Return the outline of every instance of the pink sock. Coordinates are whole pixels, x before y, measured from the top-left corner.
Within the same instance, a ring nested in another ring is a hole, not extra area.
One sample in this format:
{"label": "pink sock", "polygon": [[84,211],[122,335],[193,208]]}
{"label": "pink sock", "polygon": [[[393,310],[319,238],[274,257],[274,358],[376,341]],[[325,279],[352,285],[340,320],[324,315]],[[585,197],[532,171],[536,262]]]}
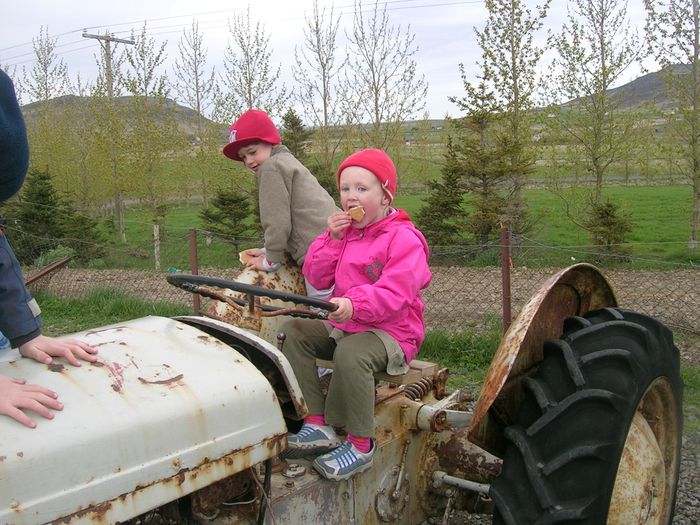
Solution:
{"label": "pink sock", "polygon": [[358,451],[364,454],[368,453],[371,448],[371,439],[368,437],[357,437],[352,434],[348,434],[347,438],[355,447]]}
{"label": "pink sock", "polygon": [[325,418],[324,415],[312,415],[310,416],[309,416],[304,419],[304,423],[307,424],[318,426],[326,426]]}

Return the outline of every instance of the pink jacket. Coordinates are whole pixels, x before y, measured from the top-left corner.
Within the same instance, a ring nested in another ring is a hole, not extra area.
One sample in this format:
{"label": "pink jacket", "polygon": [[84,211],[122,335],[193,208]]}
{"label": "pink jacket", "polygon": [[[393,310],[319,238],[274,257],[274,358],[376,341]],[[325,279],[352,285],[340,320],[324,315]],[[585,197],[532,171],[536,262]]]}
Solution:
{"label": "pink jacket", "polygon": [[429,249],[424,237],[411,221],[405,211],[397,210],[391,215],[363,229],[349,228],[342,240],[331,239],[328,229],[309,246],[302,272],[316,289],[326,289],[335,285],[332,297],[347,297],[353,302],[353,318],[344,323],[330,323],[339,329],[351,333],[380,329],[390,334],[400,344],[408,364],[415,357],[424,338],[424,303],[419,291],[428,287],[432,276],[428,265]]}

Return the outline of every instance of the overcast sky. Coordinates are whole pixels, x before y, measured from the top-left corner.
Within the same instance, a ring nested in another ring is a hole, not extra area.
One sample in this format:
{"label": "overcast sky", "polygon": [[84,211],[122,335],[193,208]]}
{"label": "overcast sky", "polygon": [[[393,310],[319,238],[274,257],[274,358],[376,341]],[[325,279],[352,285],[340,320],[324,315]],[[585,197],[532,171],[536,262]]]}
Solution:
{"label": "overcast sky", "polygon": [[[243,11],[250,5],[252,24],[261,19],[270,38],[273,65],[282,64],[282,80],[291,85],[291,68],[294,58],[294,47],[302,45],[305,16],[310,14],[313,0],[260,0],[253,2],[214,0],[64,0],[18,0],[3,9],[0,38],[0,65],[15,66],[15,75],[19,75],[23,67],[29,70],[34,65],[31,39],[37,37],[42,26],[47,27],[50,35],[58,39],[56,52],[67,64],[71,79],[79,73],[83,80],[94,80],[97,68],[94,57],[100,51],[98,41],[81,37],[84,29],[91,33],[103,33],[107,30],[119,37],[128,38],[132,29],[138,34],[145,20],[150,36],[159,41],[167,41],[168,65],[178,56],[177,43],[184,29],[190,27],[193,19],[197,19],[208,51],[208,63],[220,70],[228,35],[228,18]],[[463,90],[458,68],[462,61],[470,74],[476,73],[474,63],[481,55],[475,40],[474,27],[482,28],[487,17],[483,0],[388,0],[386,4],[392,24],[411,29],[419,50],[416,57],[419,73],[424,75],[428,83],[427,109],[432,118],[442,118],[445,114],[458,115],[457,108],[446,99],[451,95],[461,96]],[[341,27],[351,29],[353,0],[318,0],[321,6],[334,6],[336,13],[342,12]],[[567,0],[554,0],[544,27],[557,31],[565,17]],[[628,15],[632,23],[639,24],[643,21],[643,0],[629,0]],[[341,54],[345,37],[340,34]],[[638,73],[630,71],[628,81]]]}

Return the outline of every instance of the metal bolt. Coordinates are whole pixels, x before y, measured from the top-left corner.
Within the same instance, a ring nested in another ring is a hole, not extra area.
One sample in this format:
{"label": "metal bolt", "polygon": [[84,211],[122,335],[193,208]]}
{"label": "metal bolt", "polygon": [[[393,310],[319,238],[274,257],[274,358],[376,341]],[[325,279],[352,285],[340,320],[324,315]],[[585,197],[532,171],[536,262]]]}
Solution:
{"label": "metal bolt", "polygon": [[284,484],[286,488],[290,488],[290,489],[294,487],[295,485],[294,481],[290,480],[286,480]]}

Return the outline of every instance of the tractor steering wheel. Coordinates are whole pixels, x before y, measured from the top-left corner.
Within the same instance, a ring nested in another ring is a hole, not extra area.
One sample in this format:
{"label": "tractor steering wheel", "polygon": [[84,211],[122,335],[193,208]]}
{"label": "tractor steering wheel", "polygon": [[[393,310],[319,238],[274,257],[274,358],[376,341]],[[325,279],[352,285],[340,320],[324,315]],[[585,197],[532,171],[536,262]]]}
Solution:
{"label": "tractor steering wheel", "polygon": [[[199,294],[229,303],[233,302],[242,307],[248,306],[251,310],[258,308],[262,311],[261,315],[265,316],[286,315],[301,317],[326,319],[329,313],[335,311],[338,307],[335,303],[296,294],[233,281],[197,275],[181,274],[170,274],[165,278],[169,283],[186,291]],[[253,300],[260,295],[321,310],[296,309],[284,308],[268,305],[263,305]],[[226,296],[212,290],[208,287],[228,289],[247,295],[249,300]]]}

